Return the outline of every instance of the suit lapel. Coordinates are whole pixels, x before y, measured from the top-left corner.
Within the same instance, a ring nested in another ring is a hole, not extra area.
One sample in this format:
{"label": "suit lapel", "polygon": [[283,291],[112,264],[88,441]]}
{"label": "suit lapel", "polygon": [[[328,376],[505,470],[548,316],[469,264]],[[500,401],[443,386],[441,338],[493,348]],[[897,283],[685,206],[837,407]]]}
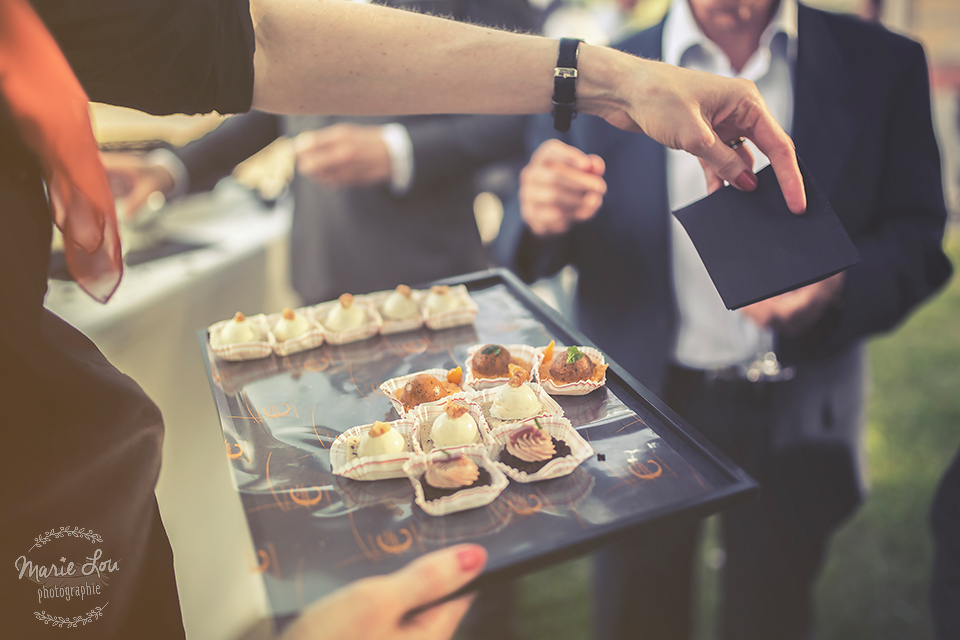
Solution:
{"label": "suit lapel", "polygon": [[[666,174],[666,148],[647,136],[640,134],[627,134],[604,123],[604,132],[610,147],[609,154],[612,158],[607,168],[617,172],[629,171],[631,175],[621,177],[617,182],[627,186],[622,195],[627,202],[633,202],[635,208],[641,204],[644,211],[669,213]],[[663,21],[659,25],[643,31],[616,46],[629,53],[648,59],[661,60],[662,54]],[[669,237],[663,216],[639,216],[632,213],[626,223],[640,227],[638,237],[650,237],[653,242],[661,242]],[[658,247],[657,251],[667,255],[665,247]]]}
{"label": "suit lapel", "polygon": [[825,195],[830,199],[851,153],[858,129],[858,122],[853,113],[854,85],[835,37],[829,30],[820,13],[801,4],[798,8],[798,45],[796,69],[793,136],[799,156],[810,170]]}

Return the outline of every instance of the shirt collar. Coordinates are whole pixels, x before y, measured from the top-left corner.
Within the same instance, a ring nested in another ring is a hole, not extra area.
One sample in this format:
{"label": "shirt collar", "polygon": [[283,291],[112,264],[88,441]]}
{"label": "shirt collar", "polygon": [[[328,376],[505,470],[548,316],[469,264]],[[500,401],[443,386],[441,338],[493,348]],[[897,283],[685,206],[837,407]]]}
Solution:
{"label": "shirt collar", "polygon": [[[699,46],[712,53],[721,55],[718,48],[702,32],[693,15],[687,0],[673,0],[670,10],[665,21],[663,40],[663,61],[669,64],[679,65],[684,53],[694,46]],[[774,38],[777,34],[784,33],[787,42],[786,55],[791,62],[795,61],[797,36],[797,0],[780,0],[778,8],[770,23],[764,31],[760,40],[760,49],[769,51]]]}

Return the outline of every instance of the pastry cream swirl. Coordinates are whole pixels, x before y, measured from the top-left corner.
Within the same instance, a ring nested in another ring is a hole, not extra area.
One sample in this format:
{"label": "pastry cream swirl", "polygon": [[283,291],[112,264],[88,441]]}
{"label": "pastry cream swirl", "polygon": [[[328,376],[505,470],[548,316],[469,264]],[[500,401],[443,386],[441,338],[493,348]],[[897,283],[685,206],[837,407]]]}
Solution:
{"label": "pastry cream swirl", "polygon": [[529,427],[511,436],[506,446],[507,451],[518,459],[528,462],[536,462],[551,459],[555,454],[555,448],[550,435],[547,431],[533,427]]}
{"label": "pastry cream swirl", "polygon": [[431,465],[425,473],[425,481],[432,486],[441,489],[452,489],[471,485],[479,478],[479,466],[466,456],[462,456],[454,460],[444,461]]}

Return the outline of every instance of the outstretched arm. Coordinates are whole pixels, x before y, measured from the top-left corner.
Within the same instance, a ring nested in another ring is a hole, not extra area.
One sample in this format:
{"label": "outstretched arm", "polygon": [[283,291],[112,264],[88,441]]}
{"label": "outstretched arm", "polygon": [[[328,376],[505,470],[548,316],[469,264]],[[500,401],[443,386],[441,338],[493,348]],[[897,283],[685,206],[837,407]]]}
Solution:
{"label": "outstretched arm", "polygon": [[[542,113],[550,111],[557,42],[541,37],[494,30],[379,6],[319,0],[253,0],[251,7],[256,37],[254,108],[280,113],[348,113],[362,115],[429,113]],[[635,57],[611,49],[582,44],[579,58],[578,111],[598,115],[622,129],[643,132],[668,147],[683,149],[702,158],[710,169],[729,183],[752,187],[741,175],[753,175],[744,159],[724,143],[741,135],[750,138],[771,160],[790,208],[797,213],[805,209],[805,196],[792,142],[773,119],[754,85],[748,81],[726,79]]]}

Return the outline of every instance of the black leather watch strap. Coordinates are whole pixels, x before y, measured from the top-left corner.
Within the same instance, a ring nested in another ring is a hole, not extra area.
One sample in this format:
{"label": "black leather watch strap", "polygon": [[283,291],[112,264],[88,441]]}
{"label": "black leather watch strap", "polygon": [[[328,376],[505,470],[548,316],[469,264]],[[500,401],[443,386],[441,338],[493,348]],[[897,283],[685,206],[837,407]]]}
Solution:
{"label": "black leather watch strap", "polygon": [[559,131],[568,131],[571,123],[576,114],[576,86],[578,73],[577,68],[580,40],[571,38],[561,38],[559,44],[559,51],[557,65],[554,71],[553,115],[555,128]]}

